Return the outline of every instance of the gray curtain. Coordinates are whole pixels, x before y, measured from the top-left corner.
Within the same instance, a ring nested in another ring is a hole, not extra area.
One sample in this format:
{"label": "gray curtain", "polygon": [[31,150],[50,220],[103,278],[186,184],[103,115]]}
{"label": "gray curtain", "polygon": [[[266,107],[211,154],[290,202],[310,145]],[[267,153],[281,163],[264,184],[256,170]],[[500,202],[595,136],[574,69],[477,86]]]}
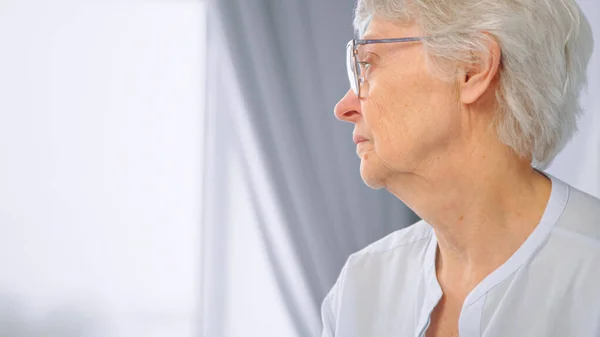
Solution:
{"label": "gray curtain", "polygon": [[[391,232],[407,226],[417,220],[414,214],[386,190],[374,191],[365,186],[359,175],[359,163],[351,137],[353,126],[336,120],[332,112],[335,104],[348,89],[345,67],[345,45],[352,36],[352,15],[353,1],[341,0],[220,0],[209,3],[209,101],[210,125],[221,126],[210,130],[207,144],[217,144],[208,151],[219,152],[220,156],[210,157],[207,180],[216,188],[208,188],[208,208],[211,213],[204,225],[222,225],[226,217],[218,214],[218,200],[226,197],[214,181],[222,181],[228,166],[227,153],[237,152],[252,191],[254,205],[257,210],[262,238],[280,290],[299,336],[310,336],[315,330],[310,322],[318,321],[320,303],[335,280],[348,255]],[[302,303],[307,303],[292,285],[273,232],[284,232],[299,264],[300,275],[307,287],[310,306],[309,318]],[[275,196],[275,205],[260,205],[264,202],[255,191],[259,187],[252,174],[252,164],[258,158],[269,179],[266,183]],[[244,103],[243,113],[249,130],[236,124],[240,111],[233,111],[228,101],[235,90],[230,86],[236,86]],[[219,70],[213,69],[229,58],[236,79],[235,83],[224,85]],[[213,288],[207,291],[214,297],[219,283],[216,279],[227,277],[218,268],[208,269],[205,274]],[[239,132],[251,132],[259,153],[250,155],[244,149],[246,145]],[[270,221],[264,210],[270,207],[279,210],[282,221]],[[215,328],[208,332],[213,337],[219,337],[219,329]],[[203,324],[210,324],[211,317],[205,315]],[[220,33],[224,44],[215,42]],[[219,315],[213,307],[209,309],[212,315]],[[222,232],[220,239],[227,239]]]}

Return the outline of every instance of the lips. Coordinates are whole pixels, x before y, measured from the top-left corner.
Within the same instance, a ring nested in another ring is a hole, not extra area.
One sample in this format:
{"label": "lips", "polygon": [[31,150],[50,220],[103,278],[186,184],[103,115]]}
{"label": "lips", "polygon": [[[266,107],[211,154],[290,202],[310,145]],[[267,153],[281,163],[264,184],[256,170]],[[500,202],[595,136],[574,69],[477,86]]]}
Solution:
{"label": "lips", "polygon": [[358,144],[365,141],[368,141],[368,139],[360,135],[356,134],[353,135],[353,139],[356,145],[357,144]]}

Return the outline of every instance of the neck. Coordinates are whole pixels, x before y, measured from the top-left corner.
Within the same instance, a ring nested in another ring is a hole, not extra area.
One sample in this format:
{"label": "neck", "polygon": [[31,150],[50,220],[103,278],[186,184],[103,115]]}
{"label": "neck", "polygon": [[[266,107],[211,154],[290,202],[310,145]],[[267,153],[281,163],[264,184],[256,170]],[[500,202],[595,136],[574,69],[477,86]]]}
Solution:
{"label": "neck", "polygon": [[509,258],[522,244],[538,224],[545,209],[551,190],[551,181],[532,168],[528,162],[520,158],[503,144],[492,144],[493,148],[479,144],[468,151],[469,155],[458,156],[461,160],[444,160],[456,165],[445,165],[407,174],[399,174],[388,181],[386,187],[434,228],[438,241],[438,251],[437,270],[440,283],[445,279],[457,286],[472,288]]}

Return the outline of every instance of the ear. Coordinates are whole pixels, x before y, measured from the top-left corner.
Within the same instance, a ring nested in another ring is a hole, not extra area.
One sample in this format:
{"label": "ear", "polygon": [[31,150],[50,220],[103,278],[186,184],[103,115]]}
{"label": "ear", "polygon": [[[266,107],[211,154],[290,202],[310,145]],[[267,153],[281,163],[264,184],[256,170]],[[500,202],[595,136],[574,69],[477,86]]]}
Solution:
{"label": "ear", "polygon": [[483,55],[474,55],[481,60],[468,67],[459,79],[459,83],[461,102],[465,104],[471,104],[475,102],[490,88],[491,84],[499,70],[501,57],[501,49],[496,39],[491,35],[486,33],[487,37],[486,41],[488,49],[488,57],[483,57]]}

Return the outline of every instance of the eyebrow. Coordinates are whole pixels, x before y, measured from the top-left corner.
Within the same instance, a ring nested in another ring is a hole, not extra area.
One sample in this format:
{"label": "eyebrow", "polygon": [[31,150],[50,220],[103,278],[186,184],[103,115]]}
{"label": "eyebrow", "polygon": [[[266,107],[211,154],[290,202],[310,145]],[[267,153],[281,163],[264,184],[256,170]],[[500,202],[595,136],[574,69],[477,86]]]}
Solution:
{"label": "eyebrow", "polygon": [[378,39],[381,37],[377,34],[368,34],[364,36],[358,39],[362,40],[369,40]]}
{"label": "eyebrow", "polygon": [[358,54],[357,55],[359,59],[364,59],[368,53],[369,54],[371,55],[376,59],[378,59],[380,57],[378,53],[376,52],[376,48],[374,51],[374,46],[368,45],[362,45],[363,48],[356,49],[358,50]]}

